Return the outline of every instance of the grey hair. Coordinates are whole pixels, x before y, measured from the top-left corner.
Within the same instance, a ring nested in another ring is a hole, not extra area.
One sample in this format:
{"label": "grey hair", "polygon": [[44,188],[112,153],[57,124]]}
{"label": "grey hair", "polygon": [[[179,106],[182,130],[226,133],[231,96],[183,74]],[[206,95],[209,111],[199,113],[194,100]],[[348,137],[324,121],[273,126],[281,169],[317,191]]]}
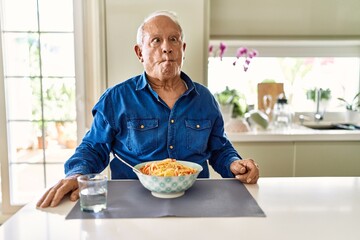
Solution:
{"label": "grey hair", "polygon": [[137,43],[138,45],[142,45],[143,38],[143,34],[144,26],[147,22],[155,17],[160,16],[165,16],[169,18],[179,27],[181,35],[181,39],[184,40],[184,34],[182,28],[180,24],[176,13],[171,11],[165,10],[160,10],[162,11],[157,11],[152,13],[147,17],[146,17],[142,23],[138,28],[137,33]]}

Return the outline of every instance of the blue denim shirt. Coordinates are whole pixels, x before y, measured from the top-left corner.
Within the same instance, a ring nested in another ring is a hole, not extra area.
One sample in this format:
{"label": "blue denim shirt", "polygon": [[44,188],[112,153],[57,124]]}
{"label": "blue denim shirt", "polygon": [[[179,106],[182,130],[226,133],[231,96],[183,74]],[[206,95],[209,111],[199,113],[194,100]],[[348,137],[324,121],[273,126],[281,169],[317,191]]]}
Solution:
{"label": "blue denim shirt", "polygon": [[115,158],[110,159],[110,153],[115,153],[132,165],[147,161],[160,160],[167,158],[195,162],[201,165],[204,169],[198,177],[209,177],[209,172],[207,162],[223,177],[234,177],[229,168],[232,161],[241,158],[228,140],[224,131],[224,123],[216,100],[207,88],[191,80],[185,73],[181,72],[181,77],[187,85],[188,89],[177,101],[171,110],[147,82],[145,71],[142,75],[137,76],[108,89],[93,108],[92,113],[94,118],[92,125],[73,155],[65,164],[65,172],[67,176],[79,173],[84,174],[102,172],[110,162],[112,179],[132,179],[137,178],[131,169]]}

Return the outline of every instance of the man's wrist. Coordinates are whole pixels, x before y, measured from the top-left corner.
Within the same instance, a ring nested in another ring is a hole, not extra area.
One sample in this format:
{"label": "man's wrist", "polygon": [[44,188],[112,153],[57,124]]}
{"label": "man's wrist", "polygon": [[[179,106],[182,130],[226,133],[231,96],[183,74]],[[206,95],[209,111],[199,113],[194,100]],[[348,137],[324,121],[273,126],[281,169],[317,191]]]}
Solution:
{"label": "man's wrist", "polygon": [[79,173],[76,173],[71,175],[66,176],[66,179],[77,179],[78,176],[83,175]]}

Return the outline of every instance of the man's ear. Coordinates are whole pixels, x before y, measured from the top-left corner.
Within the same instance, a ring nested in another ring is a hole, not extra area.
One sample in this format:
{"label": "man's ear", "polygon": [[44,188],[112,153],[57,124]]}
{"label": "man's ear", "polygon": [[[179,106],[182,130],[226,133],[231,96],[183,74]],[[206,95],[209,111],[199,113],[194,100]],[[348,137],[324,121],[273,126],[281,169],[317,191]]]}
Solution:
{"label": "man's ear", "polygon": [[134,50],[140,62],[143,62],[143,58],[141,49],[139,45],[135,45],[134,48]]}

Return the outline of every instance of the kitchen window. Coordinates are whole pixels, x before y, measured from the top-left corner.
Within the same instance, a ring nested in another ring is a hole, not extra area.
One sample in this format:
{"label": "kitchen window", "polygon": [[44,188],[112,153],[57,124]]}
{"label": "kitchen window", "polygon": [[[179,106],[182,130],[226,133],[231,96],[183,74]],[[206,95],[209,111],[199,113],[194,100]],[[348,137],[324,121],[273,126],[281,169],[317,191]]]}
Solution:
{"label": "kitchen window", "polygon": [[[284,91],[294,111],[299,112],[315,112],[315,104],[311,97],[311,92],[316,88],[320,88],[326,91],[330,92],[330,98],[325,105],[326,111],[338,112],[345,111],[345,108],[337,98],[341,97],[351,101],[359,90],[360,74],[360,45],[359,41],[243,41],[223,41],[211,41],[211,45],[214,47],[213,54],[209,56],[208,67],[208,86],[211,92],[215,93],[224,90],[226,86],[238,90],[245,99],[247,104],[257,106],[257,84],[266,81],[274,81],[280,83],[284,83]],[[235,66],[233,64],[237,48],[246,46],[249,50],[256,49],[259,55],[252,59],[246,72],[243,69],[243,65],[244,59],[238,59]],[[220,42],[224,43],[227,47],[221,61],[217,51]]]}

